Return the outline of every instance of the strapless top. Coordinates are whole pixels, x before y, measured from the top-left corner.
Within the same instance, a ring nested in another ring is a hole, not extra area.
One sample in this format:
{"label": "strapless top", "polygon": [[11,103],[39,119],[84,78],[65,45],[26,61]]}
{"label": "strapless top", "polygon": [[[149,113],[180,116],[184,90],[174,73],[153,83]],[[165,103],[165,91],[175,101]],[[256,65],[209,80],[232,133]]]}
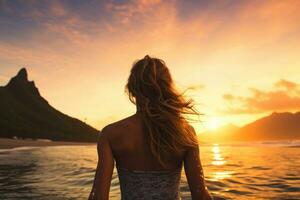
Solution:
{"label": "strapless top", "polygon": [[180,190],[179,190],[181,175],[181,168],[174,170],[152,171],[130,170],[123,168],[116,166],[118,173],[119,178],[121,193],[121,200],[180,200]]}

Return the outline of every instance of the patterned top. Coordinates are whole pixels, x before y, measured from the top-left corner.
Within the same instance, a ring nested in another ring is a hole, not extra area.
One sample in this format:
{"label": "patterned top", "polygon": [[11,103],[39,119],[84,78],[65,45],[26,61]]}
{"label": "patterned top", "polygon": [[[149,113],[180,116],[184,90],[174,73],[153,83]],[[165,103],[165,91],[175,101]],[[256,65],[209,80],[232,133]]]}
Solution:
{"label": "patterned top", "polygon": [[117,169],[119,178],[121,193],[121,199],[124,200],[181,200],[180,195],[179,188],[181,176],[181,168],[174,170],[152,171],[130,170],[117,166]]}

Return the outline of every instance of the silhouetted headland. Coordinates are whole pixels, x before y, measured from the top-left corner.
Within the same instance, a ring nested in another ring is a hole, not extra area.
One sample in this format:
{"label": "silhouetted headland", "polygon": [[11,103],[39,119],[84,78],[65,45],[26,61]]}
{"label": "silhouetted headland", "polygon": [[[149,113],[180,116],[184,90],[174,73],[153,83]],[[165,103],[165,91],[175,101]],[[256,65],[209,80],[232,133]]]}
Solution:
{"label": "silhouetted headland", "polygon": [[75,118],[69,116],[59,111],[50,105],[40,94],[38,89],[33,81],[29,81],[26,69],[22,68],[15,77],[12,78],[6,86],[0,86],[0,137],[9,138],[17,137],[18,138],[47,139],[55,141],[91,142],[95,142],[97,137],[98,130]]}

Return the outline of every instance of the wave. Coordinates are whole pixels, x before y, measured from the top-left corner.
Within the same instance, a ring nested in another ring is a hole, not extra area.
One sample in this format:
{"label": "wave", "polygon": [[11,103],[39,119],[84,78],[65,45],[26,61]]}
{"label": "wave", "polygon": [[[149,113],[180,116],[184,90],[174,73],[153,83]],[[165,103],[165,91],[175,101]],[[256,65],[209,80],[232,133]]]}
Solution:
{"label": "wave", "polygon": [[0,153],[10,152],[17,151],[23,151],[35,149],[40,148],[42,147],[13,147],[15,148],[4,149],[0,149]]}

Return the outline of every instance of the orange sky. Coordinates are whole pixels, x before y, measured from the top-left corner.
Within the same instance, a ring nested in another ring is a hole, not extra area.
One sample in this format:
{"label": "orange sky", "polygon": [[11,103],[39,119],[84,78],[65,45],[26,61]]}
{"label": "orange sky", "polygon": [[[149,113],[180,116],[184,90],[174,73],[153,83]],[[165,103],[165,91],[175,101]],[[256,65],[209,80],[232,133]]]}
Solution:
{"label": "orange sky", "polygon": [[192,87],[197,88],[188,94],[198,102],[198,108],[203,114],[202,123],[194,125],[199,132],[229,123],[243,125],[257,118],[275,111],[300,111],[300,0],[271,1],[229,1],[175,1],[143,0],[121,1],[45,1],[31,0],[25,3],[20,0],[12,0],[0,2],[0,85],[6,84],[11,76],[14,76],[21,67],[27,67],[30,79],[35,81],[41,93],[54,107],[67,114],[83,120],[100,129],[106,124],[127,116],[135,112],[135,107],[129,101],[124,92],[124,87],[133,61],[147,54],[161,58],[165,60],[179,88]]}

